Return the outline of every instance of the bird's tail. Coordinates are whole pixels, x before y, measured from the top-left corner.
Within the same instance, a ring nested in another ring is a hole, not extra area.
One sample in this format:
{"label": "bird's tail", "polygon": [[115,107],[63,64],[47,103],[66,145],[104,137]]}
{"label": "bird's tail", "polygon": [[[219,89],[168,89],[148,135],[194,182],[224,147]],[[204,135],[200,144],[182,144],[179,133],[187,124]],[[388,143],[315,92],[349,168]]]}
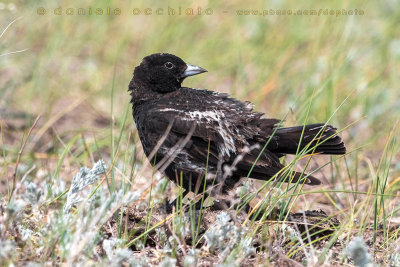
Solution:
{"label": "bird's tail", "polygon": [[315,153],[337,155],[345,154],[346,150],[345,146],[341,138],[337,134],[336,129],[332,126],[324,124],[312,124],[308,125],[276,129],[275,136],[277,138],[277,146],[271,151],[275,153],[290,154],[300,153],[304,148],[308,146],[307,151],[308,154]]}

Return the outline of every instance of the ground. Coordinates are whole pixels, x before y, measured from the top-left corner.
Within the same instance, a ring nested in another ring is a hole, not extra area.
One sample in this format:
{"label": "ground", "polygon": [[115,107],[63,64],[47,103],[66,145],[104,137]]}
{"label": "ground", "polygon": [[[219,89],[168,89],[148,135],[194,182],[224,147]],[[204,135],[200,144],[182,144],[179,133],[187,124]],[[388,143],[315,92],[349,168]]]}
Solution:
{"label": "ground", "polygon": [[[399,86],[400,48],[399,8],[394,1],[379,2],[281,1],[261,1],[218,3],[202,0],[192,3],[174,1],[167,4],[141,1],[133,3],[118,2],[72,2],[65,6],[48,1],[26,3],[22,1],[0,3],[0,124],[1,128],[0,187],[0,266],[40,265],[187,266],[345,266],[373,264],[385,266],[400,266],[399,213],[400,164],[398,119],[400,114]],[[151,167],[144,155],[131,114],[127,89],[134,68],[144,56],[155,52],[169,52],[179,56],[189,63],[208,69],[207,74],[185,80],[184,86],[216,90],[255,104],[255,109],[269,117],[284,118],[285,127],[307,123],[328,122],[338,128],[349,150],[345,156],[315,156],[311,158],[298,155],[284,158],[285,164],[310,171],[324,182],[319,186],[287,185],[243,179],[242,186],[232,191],[229,197],[250,203],[251,213],[234,210],[216,211],[208,206],[222,195],[206,200],[202,212],[190,210],[190,197],[170,215],[163,211],[164,202],[180,196],[180,190]],[[255,11],[302,10],[322,10],[321,15],[254,15]],[[178,9],[197,8],[213,10],[212,14],[178,15]],[[103,8],[103,15],[89,15],[89,9]],[[344,11],[363,10],[363,15],[344,15]],[[164,15],[154,14],[157,8],[165,8]],[[152,15],[144,15],[144,8],[152,8]],[[85,8],[86,15],[78,15],[78,8]],[[252,10],[248,15],[238,14],[244,9]],[[334,10],[334,15],[324,15],[324,10]],[[75,13],[67,16],[67,8],[73,8]],[[111,14],[116,7],[122,12],[118,15]],[[168,15],[168,8],[176,10],[174,15]],[[134,16],[134,8],[143,12]]]}

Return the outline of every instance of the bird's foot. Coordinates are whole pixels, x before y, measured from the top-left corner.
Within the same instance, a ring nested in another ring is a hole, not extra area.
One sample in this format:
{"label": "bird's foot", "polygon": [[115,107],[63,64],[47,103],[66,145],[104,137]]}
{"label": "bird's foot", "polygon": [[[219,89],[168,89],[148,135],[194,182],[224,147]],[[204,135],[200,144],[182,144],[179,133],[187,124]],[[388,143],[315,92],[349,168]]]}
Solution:
{"label": "bird's foot", "polygon": [[236,201],[232,201],[228,199],[215,199],[213,205],[209,208],[213,211],[215,211],[226,210],[231,209],[239,211],[243,211],[246,213],[248,213],[251,209],[249,204],[247,203],[240,202]]}
{"label": "bird's foot", "polygon": [[[202,204],[201,198],[200,200],[193,204],[189,203],[190,204],[184,204],[181,206],[183,211],[185,212],[189,210],[193,210],[197,211],[203,209],[204,207],[204,201]],[[173,212],[181,209],[179,205],[177,210],[177,199],[176,199],[170,203],[166,203],[161,206],[160,209],[165,211],[168,214],[174,213]]]}

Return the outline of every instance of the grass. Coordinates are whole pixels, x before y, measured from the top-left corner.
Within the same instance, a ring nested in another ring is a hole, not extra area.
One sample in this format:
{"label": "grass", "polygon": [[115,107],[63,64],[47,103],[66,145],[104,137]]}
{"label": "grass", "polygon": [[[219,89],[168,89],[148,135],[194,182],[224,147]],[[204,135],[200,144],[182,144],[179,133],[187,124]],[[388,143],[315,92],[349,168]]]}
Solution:
{"label": "grass", "polygon": [[[266,3],[258,0],[245,3],[235,0],[223,4],[203,1],[192,3],[175,1],[167,4],[141,1],[133,3],[101,1],[95,3],[74,1],[64,5],[47,1],[32,2],[19,1],[0,3],[0,126],[1,130],[0,187],[0,265],[53,264],[117,265],[123,263],[133,265],[229,265],[353,265],[368,261],[383,265],[400,265],[399,244],[400,214],[398,192],[400,187],[399,142],[400,93],[399,88],[400,49],[399,28],[400,8],[393,2],[367,2],[359,0],[350,2],[288,1]],[[305,168],[323,181],[323,186],[311,187],[298,183],[289,185],[278,181],[259,182],[248,180],[236,193],[262,218],[247,217],[232,208],[225,213],[215,213],[207,209],[208,200],[202,199],[204,209],[199,213],[194,212],[193,203],[180,197],[173,215],[167,216],[160,213],[159,206],[167,197],[181,196],[179,188],[163,179],[150,165],[144,155],[130,111],[127,89],[134,68],[144,56],[156,52],[170,52],[193,64],[206,68],[210,72],[185,80],[185,86],[227,92],[239,99],[251,101],[257,111],[264,112],[270,117],[285,118],[284,126],[326,121],[340,128],[349,152],[343,157],[304,157],[304,151],[286,158],[287,170]],[[267,16],[237,15],[235,10],[244,9],[363,9],[363,16]],[[82,167],[92,168],[100,160],[104,161],[105,172],[75,195],[79,203],[68,212],[64,211],[72,180]],[[198,8],[212,8],[214,14],[197,16],[131,15],[133,8]],[[63,12],[68,8],[121,8],[121,15],[54,15],[53,10],[61,5]],[[297,218],[296,213],[321,209],[327,214],[318,220]],[[36,14],[39,6],[48,10],[44,16]],[[183,212],[185,205],[190,212]]]}

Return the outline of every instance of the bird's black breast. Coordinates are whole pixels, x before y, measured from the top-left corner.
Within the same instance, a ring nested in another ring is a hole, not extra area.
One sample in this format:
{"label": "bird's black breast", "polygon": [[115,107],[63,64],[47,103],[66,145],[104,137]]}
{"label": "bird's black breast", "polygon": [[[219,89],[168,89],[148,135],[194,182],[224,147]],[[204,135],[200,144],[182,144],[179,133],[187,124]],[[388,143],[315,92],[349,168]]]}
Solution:
{"label": "bird's black breast", "polygon": [[[153,150],[156,146],[158,142],[166,132],[168,128],[168,124],[164,122],[161,118],[157,118],[154,112],[154,108],[155,108],[151,102],[145,102],[133,106],[133,115],[138,132],[144,151],[147,157]],[[150,119],[155,125],[149,123]]]}

